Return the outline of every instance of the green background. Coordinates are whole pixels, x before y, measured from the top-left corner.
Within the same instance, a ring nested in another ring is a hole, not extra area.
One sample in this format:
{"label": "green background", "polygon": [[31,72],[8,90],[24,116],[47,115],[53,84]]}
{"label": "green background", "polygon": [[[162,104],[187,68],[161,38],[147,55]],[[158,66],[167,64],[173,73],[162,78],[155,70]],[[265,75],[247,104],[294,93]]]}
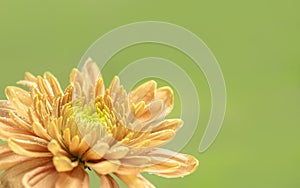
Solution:
{"label": "green background", "polygon": [[[298,0],[274,1],[261,0],[243,1],[239,0],[215,1],[202,1],[198,0],[188,1],[154,0],[150,1],[132,0],[108,0],[102,1],[54,0],[50,2],[33,0],[24,1],[0,0],[0,91],[1,99],[5,99],[4,88],[23,78],[24,72],[29,71],[35,74],[41,74],[46,71],[50,71],[66,86],[70,70],[78,65],[80,58],[91,44],[105,33],[119,26],[133,22],[153,20],[170,22],[182,26],[196,34],[208,45],[218,60],[224,75],[228,92],[226,116],[223,127],[217,139],[210,149],[203,153],[197,151],[208,118],[210,107],[209,89],[202,73],[181,53],[173,49],[163,46],[146,44],[125,49],[113,58],[110,65],[103,70],[104,78],[110,80],[122,66],[142,57],[157,56],[171,59],[188,72],[200,92],[201,110],[201,117],[198,130],[183,151],[196,156],[200,162],[198,170],[190,176],[176,179],[166,179],[150,175],[146,175],[158,188],[179,187],[239,188],[254,187],[300,187],[300,151],[299,147],[300,131],[299,123],[300,89],[300,57],[299,53],[300,35],[300,4]],[[98,187],[98,179],[92,178],[93,187]],[[173,115],[179,110],[177,106]]]}

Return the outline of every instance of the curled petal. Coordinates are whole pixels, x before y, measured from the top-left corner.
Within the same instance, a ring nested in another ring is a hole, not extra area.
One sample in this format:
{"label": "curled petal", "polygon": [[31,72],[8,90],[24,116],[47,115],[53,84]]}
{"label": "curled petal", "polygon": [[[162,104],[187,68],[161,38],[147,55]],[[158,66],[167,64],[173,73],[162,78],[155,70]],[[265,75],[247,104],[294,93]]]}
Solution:
{"label": "curled petal", "polygon": [[51,164],[47,165],[46,165],[38,167],[26,173],[22,179],[22,182],[25,188],[32,188],[51,187],[55,187],[56,182],[58,178],[59,173],[55,170],[55,167]]}
{"label": "curled petal", "polygon": [[146,154],[151,157],[153,164],[151,166],[144,168],[144,171],[165,177],[170,178],[182,177],[190,174],[196,170],[198,166],[198,160],[191,156],[190,155],[173,152],[165,149],[159,149],[161,148],[154,150]]}
{"label": "curled petal", "polygon": [[8,169],[1,174],[0,175],[0,183],[1,187],[18,188],[23,187],[22,182],[22,180],[25,174],[30,171],[39,167],[46,166],[50,164],[51,164],[51,158],[34,158],[36,159],[29,160],[18,164]]}
{"label": "curled petal", "polygon": [[87,173],[79,166],[78,167],[69,172],[59,173],[59,176],[57,181],[55,185],[55,188],[89,188],[89,178]]}
{"label": "curled petal", "polygon": [[157,83],[153,80],[151,80],[141,85],[134,90],[130,92],[129,99],[130,97],[130,102],[137,104],[138,103],[141,101],[143,101],[147,104],[151,102],[154,99],[155,95],[155,89],[156,91]]}
{"label": "curled petal", "polygon": [[165,107],[166,113],[167,114],[168,114],[172,111],[174,104],[174,97],[172,89],[169,87],[162,87],[156,90],[156,97],[157,99],[161,99],[163,102]]}
{"label": "curled petal", "polygon": [[22,80],[18,82],[17,83],[25,86],[29,88],[34,87],[36,87],[37,78],[35,76],[28,72],[26,72],[25,75],[25,80]]}

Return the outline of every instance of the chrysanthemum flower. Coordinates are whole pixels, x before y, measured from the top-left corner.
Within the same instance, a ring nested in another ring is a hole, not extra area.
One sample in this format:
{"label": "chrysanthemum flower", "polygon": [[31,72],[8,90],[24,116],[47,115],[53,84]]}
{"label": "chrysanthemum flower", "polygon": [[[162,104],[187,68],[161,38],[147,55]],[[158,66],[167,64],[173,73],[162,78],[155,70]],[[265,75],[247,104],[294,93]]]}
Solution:
{"label": "chrysanthemum flower", "polygon": [[120,187],[113,177],[118,178],[131,188],[150,188],[155,187],[140,174],[146,172],[169,178],[181,177],[191,173],[198,167],[198,162],[194,157],[184,154],[176,153],[159,147],[169,142],[183,123],[180,119],[163,119],[173,109],[173,91],[168,87],[157,88],[155,81],[149,81],[127,94],[116,76],[106,90],[97,65],[89,59],[80,71],[73,69],[70,78],[70,85],[63,91],[55,77],[48,72],[42,77],[26,73],[25,80],[18,82],[29,88],[29,91],[16,87],[7,87],[6,94],[8,100],[0,101],[0,138],[8,143],[0,146],[0,169],[4,170],[0,175],[0,187],[14,188],[25,187],[85,188],[89,187],[89,177],[85,170],[94,170],[100,178],[102,188],[115,188]]}

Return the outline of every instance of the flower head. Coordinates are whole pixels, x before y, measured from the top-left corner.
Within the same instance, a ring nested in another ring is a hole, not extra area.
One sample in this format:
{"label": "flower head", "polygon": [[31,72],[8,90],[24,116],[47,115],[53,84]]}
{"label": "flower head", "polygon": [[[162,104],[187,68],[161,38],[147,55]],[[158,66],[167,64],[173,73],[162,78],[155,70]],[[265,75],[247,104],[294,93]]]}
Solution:
{"label": "flower head", "polygon": [[170,151],[159,147],[169,142],[183,123],[181,119],[164,119],[166,115],[170,113],[173,107],[173,91],[168,87],[157,88],[156,82],[149,81],[127,94],[121,85],[118,76],[114,78],[109,87],[105,89],[102,77],[96,64],[90,58],[84,65],[81,71],[74,69],[70,76],[70,85],[63,91],[55,77],[48,72],[42,77],[26,73],[25,80],[18,82],[28,87],[29,92],[18,87],[7,87],[6,94],[8,100],[0,102],[0,138],[8,143],[0,146],[0,169],[5,170],[0,176],[0,187],[59,187],[63,188],[70,187],[74,188],[89,187],[89,177],[85,170],[94,170],[100,178],[102,188],[118,188],[118,184],[111,175],[113,174],[121,180],[129,187],[135,188],[144,187],[155,187],[140,174],[146,172],[169,178],[181,177],[191,173],[198,167],[198,161],[191,156]]}

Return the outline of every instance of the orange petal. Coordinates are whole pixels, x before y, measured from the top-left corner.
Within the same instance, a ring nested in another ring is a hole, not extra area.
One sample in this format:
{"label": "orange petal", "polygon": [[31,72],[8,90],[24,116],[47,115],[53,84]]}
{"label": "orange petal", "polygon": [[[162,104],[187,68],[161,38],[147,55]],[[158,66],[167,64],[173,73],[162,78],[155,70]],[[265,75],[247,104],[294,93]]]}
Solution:
{"label": "orange petal", "polygon": [[175,135],[175,131],[171,130],[163,130],[161,131],[152,133],[145,139],[147,139],[151,140],[150,145],[147,147],[158,147],[166,144],[171,141],[174,137]]}
{"label": "orange petal", "polygon": [[26,173],[22,179],[22,182],[25,188],[32,188],[51,187],[55,187],[56,182],[58,178],[59,173],[55,170],[55,167],[51,164],[47,165],[46,165],[38,167]]}
{"label": "orange petal", "polygon": [[95,93],[95,98],[98,96],[103,96],[105,91],[104,84],[102,79],[98,79],[95,90],[96,90]]}
{"label": "orange petal", "polygon": [[1,187],[5,187],[16,188],[24,187],[22,183],[22,179],[26,173],[32,170],[45,165],[51,164],[51,158],[35,158],[32,160],[30,160],[23,162],[8,169],[1,174],[0,175],[0,183]]}
{"label": "orange petal", "polygon": [[0,145],[0,169],[2,170],[7,169],[18,164],[30,159],[29,157],[18,155],[12,151],[11,150],[7,144],[3,145]]}
{"label": "orange petal", "polygon": [[47,72],[44,74],[44,78],[47,80],[50,85],[50,87],[54,96],[60,96],[58,95],[62,94],[62,90],[58,81],[50,72]]}
{"label": "orange petal", "polygon": [[78,167],[69,172],[60,173],[59,176],[59,177],[56,183],[55,188],[89,188],[89,177],[87,173],[79,166]]}
{"label": "orange petal", "polygon": [[100,183],[100,188],[119,188],[119,186],[117,182],[109,175],[100,175],[101,185]]}

